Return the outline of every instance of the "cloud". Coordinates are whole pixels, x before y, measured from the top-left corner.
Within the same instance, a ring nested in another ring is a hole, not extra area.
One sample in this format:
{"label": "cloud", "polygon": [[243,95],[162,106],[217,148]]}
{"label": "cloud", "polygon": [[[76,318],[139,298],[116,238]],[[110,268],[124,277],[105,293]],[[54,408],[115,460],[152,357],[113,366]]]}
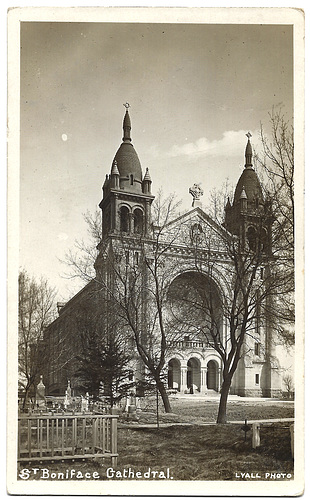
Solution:
{"label": "cloud", "polygon": [[66,233],[62,232],[61,234],[60,232],[57,236],[57,237],[60,241],[64,241],[68,239],[68,235]]}
{"label": "cloud", "polygon": [[174,145],[167,154],[171,157],[186,156],[199,156],[203,157],[214,156],[240,156],[240,152],[246,146],[246,139],[245,135],[247,131],[245,130],[236,131],[232,130],[230,131],[225,131],[220,139],[211,141],[204,137],[198,139],[194,142],[188,143],[181,145]]}

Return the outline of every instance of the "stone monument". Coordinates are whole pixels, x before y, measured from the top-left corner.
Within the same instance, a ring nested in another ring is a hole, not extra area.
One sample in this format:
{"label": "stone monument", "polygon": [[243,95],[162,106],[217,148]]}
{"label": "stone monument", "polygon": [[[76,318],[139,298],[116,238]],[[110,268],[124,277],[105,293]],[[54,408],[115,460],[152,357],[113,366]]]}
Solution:
{"label": "stone monument", "polygon": [[39,384],[37,385],[36,392],[36,402],[37,408],[41,409],[45,409],[46,404],[45,403],[45,386],[43,383],[43,377],[41,374]]}
{"label": "stone monument", "polygon": [[72,399],[72,393],[70,384],[70,380],[68,380],[68,383],[66,391],[67,396],[70,403],[71,403]]}

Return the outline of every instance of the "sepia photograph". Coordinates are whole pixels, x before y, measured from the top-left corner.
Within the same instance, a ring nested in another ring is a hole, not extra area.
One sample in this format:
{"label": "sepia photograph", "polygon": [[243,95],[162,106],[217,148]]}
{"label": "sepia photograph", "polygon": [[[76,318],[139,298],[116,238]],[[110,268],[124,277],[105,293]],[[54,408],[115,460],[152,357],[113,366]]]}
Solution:
{"label": "sepia photograph", "polygon": [[8,411],[7,487],[9,494],[240,496],[302,496],[304,484],[304,291],[303,287],[304,187],[304,13],[298,8],[38,8],[14,8],[8,11]]}

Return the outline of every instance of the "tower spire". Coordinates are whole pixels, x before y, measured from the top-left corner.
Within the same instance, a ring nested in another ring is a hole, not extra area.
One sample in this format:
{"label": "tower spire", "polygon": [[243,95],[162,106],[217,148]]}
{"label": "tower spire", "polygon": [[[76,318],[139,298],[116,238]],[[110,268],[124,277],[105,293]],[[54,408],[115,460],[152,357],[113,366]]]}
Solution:
{"label": "tower spire", "polygon": [[131,105],[127,102],[124,104],[123,104],[126,109],[126,110],[123,122],[123,142],[131,142],[131,133],[130,135],[131,127],[131,123],[129,114],[128,110],[130,106]]}
{"label": "tower spire", "polygon": [[251,168],[253,167],[252,160],[252,146],[250,140],[250,139],[252,136],[250,132],[249,131],[246,135],[248,138],[247,147],[246,145],[245,154],[245,168]]}

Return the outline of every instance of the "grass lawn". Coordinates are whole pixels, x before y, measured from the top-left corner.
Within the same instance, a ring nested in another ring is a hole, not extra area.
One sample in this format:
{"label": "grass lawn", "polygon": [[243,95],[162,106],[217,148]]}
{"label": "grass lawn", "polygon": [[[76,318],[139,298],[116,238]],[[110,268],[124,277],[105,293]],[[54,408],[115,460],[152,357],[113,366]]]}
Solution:
{"label": "grass lawn", "polygon": [[244,443],[244,433],[239,425],[227,425],[218,426],[201,426],[197,425],[181,427],[177,426],[160,429],[121,429],[119,436],[119,457],[118,469],[128,468],[130,467],[136,470],[146,471],[149,467],[153,470],[162,470],[169,466],[171,474],[175,480],[240,480],[235,475],[241,472],[248,472],[257,473],[265,479],[265,473],[272,472],[281,472],[293,474],[293,461],[291,457],[290,442],[290,434],[288,424],[275,427],[269,426],[261,429],[261,447],[255,451],[251,447],[251,436]]}
{"label": "grass lawn", "polygon": [[[253,401],[244,399],[239,399],[236,401],[229,401],[227,408],[227,418],[229,422],[244,420],[252,420],[286,418],[294,418],[294,405],[292,401],[286,402],[271,400],[257,400]],[[178,423],[176,422],[202,424],[208,422],[216,422],[219,402],[215,400],[207,400],[195,399],[195,397],[180,399],[182,398],[170,397],[172,413],[166,415],[160,405],[160,422]],[[149,406],[139,415],[139,423],[156,423],[156,413],[155,400],[149,402]]]}
{"label": "grass lawn", "polygon": [[[143,428],[140,423],[156,422],[156,414],[153,408],[149,408],[141,415],[139,423],[134,428],[126,426],[125,422],[120,423],[118,434],[118,447],[119,457],[117,471],[130,470],[146,473],[149,469],[153,471],[165,471],[169,468],[170,476],[175,480],[255,480],[254,478],[244,477],[241,473],[257,474],[257,479],[266,480],[265,474],[276,473],[291,474],[292,479],[294,463],[291,455],[289,423],[274,424],[261,427],[261,446],[254,451],[251,446],[251,433],[249,431],[246,442],[240,424],[213,425],[200,425],[204,422],[215,422],[218,402],[172,399],[172,415],[160,414],[160,422],[187,422],[191,425],[172,425],[168,427]],[[230,421],[237,420],[294,417],[293,404],[272,401],[246,402],[242,401],[228,403],[228,417]],[[51,471],[59,472],[72,469],[90,472],[97,471],[101,479],[107,479],[106,470],[110,463],[95,459],[83,462],[43,463],[38,467],[46,467]],[[24,464],[21,468],[34,466]]]}

